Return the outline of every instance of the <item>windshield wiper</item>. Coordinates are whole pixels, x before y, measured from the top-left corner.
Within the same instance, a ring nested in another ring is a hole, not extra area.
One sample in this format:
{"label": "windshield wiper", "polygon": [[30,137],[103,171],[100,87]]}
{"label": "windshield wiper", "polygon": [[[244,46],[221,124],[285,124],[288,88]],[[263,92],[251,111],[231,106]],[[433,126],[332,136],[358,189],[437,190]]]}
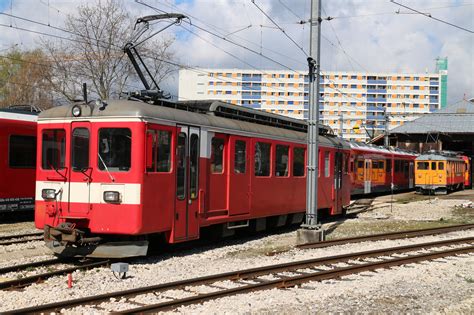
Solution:
{"label": "windshield wiper", "polygon": [[98,156],[104,167],[109,176],[113,183],[114,181],[115,183],[115,179],[114,178],[109,171],[108,168],[105,163],[103,159],[100,154],[99,152],[98,155]]}
{"label": "windshield wiper", "polygon": [[[49,167],[52,169],[63,178],[64,181],[67,181],[67,176],[63,174],[59,171],[59,168],[57,168],[53,165],[50,163],[49,162]],[[66,169],[65,167],[64,169]]]}
{"label": "windshield wiper", "polygon": [[91,175],[87,174],[87,171],[91,169],[91,167],[85,167],[78,170],[87,177],[89,183],[93,182],[92,181],[92,177],[91,174],[89,174]]}

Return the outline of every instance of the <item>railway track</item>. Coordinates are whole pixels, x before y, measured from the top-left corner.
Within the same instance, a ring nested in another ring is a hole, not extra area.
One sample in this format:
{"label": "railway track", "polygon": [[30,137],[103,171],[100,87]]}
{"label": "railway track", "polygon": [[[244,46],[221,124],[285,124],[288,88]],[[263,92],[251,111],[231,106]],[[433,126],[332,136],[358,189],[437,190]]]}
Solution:
{"label": "railway track", "polygon": [[330,247],[331,246],[348,244],[353,243],[357,243],[369,241],[387,240],[400,239],[411,238],[424,236],[433,235],[465,230],[474,229],[474,224],[464,224],[462,225],[455,225],[444,227],[415,230],[395,232],[384,233],[371,235],[360,236],[348,238],[343,238],[312,243],[301,244],[296,246],[301,249],[318,248]]}
{"label": "railway track", "polygon": [[25,277],[0,282],[0,290],[11,289],[18,289],[34,283],[38,283],[54,276],[64,275],[79,270],[85,270],[105,266],[109,264],[110,260],[92,261],[88,261],[76,263],[72,263],[69,261],[62,260],[58,258],[36,262],[13,266],[2,268],[0,270],[0,275],[12,272],[17,272],[27,270],[31,268],[47,267],[62,264],[68,264],[73,266],[62,268]]}
{"label": "railway track", "polygon": [[0,237],[0,246],[5,246],[15,244],[25,243],[33,241],[43,240],[43,232],[37,232],[33,233],[30,233],[13,235],[3,236]]}
{"label": "railway track", "polygon": [[[88,305],[102,311],[112,311],[99,306],[99,304],[115,299],[128,304],[129,308],[113,311],[131,313],[152,312],[171,310],[181,306],[200,303],[218,298],[274,288],[284,288],[302,284],[311,281],[318,281],[338,278],[342,276],[383,268],[387,268],[445,257],[472,253],[474,249],[474,237],[464,238],[374,250],[306,260],[236,271],[145,287],[87,297],[8,311],[10,313],[51,312],[62,310],[70,310],[77,306]],[[172,292],[180,291],[186,297],[180,298],[173,298]],[[199,293],[204,288],[205,293]],[[229,289],[229,280],[232,284]]]}

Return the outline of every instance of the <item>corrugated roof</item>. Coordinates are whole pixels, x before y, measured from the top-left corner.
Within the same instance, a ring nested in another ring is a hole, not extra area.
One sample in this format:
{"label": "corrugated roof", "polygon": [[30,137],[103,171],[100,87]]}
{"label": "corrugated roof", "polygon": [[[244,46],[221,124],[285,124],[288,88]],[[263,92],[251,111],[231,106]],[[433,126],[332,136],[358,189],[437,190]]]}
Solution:
{"label": "corrugated roof", "polygon": [[424,115],[412,121],[407,122],[403,125],[393,129],[388,133],[393,134],[416,134],[439,133],[474,133],[474,103],[469,101],[464,100],[462,101],[448,106],[444,109],[439,110],[436,112]]}

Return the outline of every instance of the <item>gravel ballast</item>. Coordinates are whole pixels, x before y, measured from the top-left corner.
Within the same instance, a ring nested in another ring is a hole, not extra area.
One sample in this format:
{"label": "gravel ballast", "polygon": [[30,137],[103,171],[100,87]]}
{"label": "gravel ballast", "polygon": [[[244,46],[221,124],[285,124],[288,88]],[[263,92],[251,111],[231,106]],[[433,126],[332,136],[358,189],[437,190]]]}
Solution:
{"label": "gravel ballast", "polygon": [[[216,300],[197,305],[179,308],[176,312],[199,314],[269,313],[300,314],[311,312],[326,313],[338,312],[400,313],[474,313],[474,254],[421,263],[347,276],[339,280],[306,283],[300,287],[283,290],[270,290]],[[117,280],[108,268],[99,268],[88,271],[73,272],[74,286],[68,290],[66,276],[49,278],[43,283],[31,285],[22,291],[0,291],[0,312],[40,304],[87,296],[231,271],[299,260],[391,247],[449,239],[474,236],[474,230],[411,239],[360,243],[320,249],[304,250],[294,249],[271,256],[264,254],[278,248],[288,248],[296,242],[296,231],[258,237],[245,242],[229,241],[215,247],[209,246],[175,253],[140,259],[131,264],[127,279]],[[341,228],[347,225],[357,229],[361,223],[375,225],[380,223],[426,221],[426,215],[415,215],[424,200],[405,204],[400,204],[389,209],[378,208],[376,214],[364,213],[360,218],[347,220],[340,224]],[[454,206],[460,204],[464,200],[449,200],[440,207],[439,214],[432,214],[429,220],[452,219]],[[126,305],[125,301],[118,299],[103,304],[104,308],[101,313],[121,309]],[[77,307],[71,313],[92,313],[97,312],[88,307]],[[157,300],[154,295],[139,297],[136,301]],[[7,261],[1,261],[2,254],[0,248],[0,265],[8,265]],[[48,256],[41,253],[36,256],[43,259]],[[199,291],[205,292],[210,289],[202,287]],[[21,259],[15,258],[14,263],[20,263]],[[432,206],[432,211],[437,213],[436,207]],[[2,255],[18,253],[14,251]],[[25,250],[19,247],[18,252]]]}

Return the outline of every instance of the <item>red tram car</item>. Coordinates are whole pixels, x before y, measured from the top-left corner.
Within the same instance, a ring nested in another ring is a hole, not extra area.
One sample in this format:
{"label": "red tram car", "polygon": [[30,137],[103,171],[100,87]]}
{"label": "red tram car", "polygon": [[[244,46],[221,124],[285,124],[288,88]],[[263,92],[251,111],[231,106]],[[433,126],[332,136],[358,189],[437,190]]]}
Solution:
{"label": "red tram car", "polygon": [[[137,101],[118,100],[94,105],[61,106],[42,112],[38,122],[38,143],[35,223],[37,228],[44,229],[46,244],[57,254],[70,256],[119,257],[146,255],[150,235],[163,235],[170,244],[199,238],[201,229],[210,226],[217,228],[224,234],[230,234],[241,228],[264,229],[268,226],[278,226],[302,221],[305,209],[306,179],[306,124],[301,121],[215,101],[168,103],[161,100],[161,107]],[[330,134],[329,128],[320,127],[319,177],[318,208],[332,215],[341,213],[350,201],[349,143]]]}
{"label": "red tram car", "polygon": [[14,107],[0,110],[0,213],[23,211],[32,211],[34,207],[35,183],[36,151],[36,128],[37,112],[29,107]]}
{"label": "red tram car", "polygon": [[387,192],[414,189],[414,164],[417,154],[396,149],[389,149],[355,142],[351,142],[351,158],[350,162],[352,190],[352,195],[368,194],[373,193],[383,193]]}

